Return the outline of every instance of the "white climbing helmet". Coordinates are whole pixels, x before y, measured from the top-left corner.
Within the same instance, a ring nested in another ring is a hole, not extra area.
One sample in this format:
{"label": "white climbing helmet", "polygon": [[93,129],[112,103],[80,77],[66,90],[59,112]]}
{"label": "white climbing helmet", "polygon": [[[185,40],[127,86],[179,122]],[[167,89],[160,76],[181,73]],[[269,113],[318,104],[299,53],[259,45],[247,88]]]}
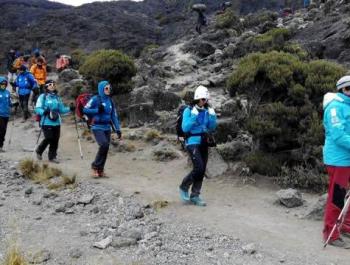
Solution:
{"label": "white climbing helmet", "polygon": [[196,88],[194,96],[194,100],[198,100],[203,98],[207,99],[211,98],[210,97],[208,89],[204,86],[201,85]]}
{"label": "white climbing helmet", "polygon": [[348,76],[344,76],[337,81],[336,86],[338,91],[345,87],[350,87],[350,75],[346,75]]}

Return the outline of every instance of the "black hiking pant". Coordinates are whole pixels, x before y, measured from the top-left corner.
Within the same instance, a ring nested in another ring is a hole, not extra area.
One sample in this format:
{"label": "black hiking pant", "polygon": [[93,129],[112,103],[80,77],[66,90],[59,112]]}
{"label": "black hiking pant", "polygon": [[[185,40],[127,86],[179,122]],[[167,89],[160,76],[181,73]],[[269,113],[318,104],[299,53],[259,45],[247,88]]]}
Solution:
{"label": "black hiking pant", "polygon": [[191,172],[184,178],[180,186],[181,189],[187,192],[192,184],[191,193],[191,197],[199,196],[202,187],[203,179],[205,174],[208,157],[208,146],[204,145],[191,145],[187,146],[187,151],[188,151],[193,164],[193,168]]}
{"label": "black hiking pant", "polygon": [[19,95],[19,100],[21,108],[23,112],[23,116],[24,120],[26,120],[30,117],[30,113],[28,109],[28,105],[30,96],[30,94],[26,94],[28,95]]}
{"label": "black hiking pant", "polygon": [[0,148],[2,148],[5,140],[6,130],[7,132],[7,126],[9,118],[7,117],[0,117]]}
{"label": "black hiking pant", "polygon": [[44,135],[44,138],[38,147],[36,151],[39,155],[42,155],[48,145],[49,145],[48,159],[51,160],[55,159],[57,156],[57,151],[59,142],[60,134],[60,126],[49,126],[45,125],[41,127]]}
{"label": "black hiking pant", "polygon": [[91,165],[93,169],[101,171],[103,172],[106,161],[109,149],[111,135],[111,131],[97,130],[92,130],[92,131],[99,146],[99,148],[94,161]]}

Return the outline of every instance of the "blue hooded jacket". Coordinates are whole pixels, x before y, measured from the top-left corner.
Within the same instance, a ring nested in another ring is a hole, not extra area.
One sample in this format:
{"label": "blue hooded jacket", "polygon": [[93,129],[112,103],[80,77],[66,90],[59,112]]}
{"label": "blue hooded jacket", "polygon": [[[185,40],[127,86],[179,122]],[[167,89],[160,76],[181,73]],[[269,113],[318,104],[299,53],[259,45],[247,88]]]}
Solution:
{"label": "blue hooded jacket", "polygon": [[[111,123],[112,123],[116,131],[120,131],[120,126],[118,118],[115,107],[110,97],[105,94],[104,91],[105,86],[109,84],[108,81],[101,81],[98,85],[98,95],[92,97],[86,105],[83,110],[84,114],[85,114],[92,118],[92,123],[91,130],[96,130],[111,131]],[[99,114],[99,107],[101,103],[104,107],[104,112]]]}
{"label": "blue hooded jacket", "polygon": [[[10,93],[6,88],[4,89],[0,89],[0,117],[4,117],[7,118],[10,116],[11,110],[11,106],[12,106],[10,97]],[[0,83],[7,79],[3,78],[5,77],[0,77]]]}
{"label": "blue hooded jacket", "polygon": [[18,94],[21,96],[27,95],[31,93],[31,92],[37,85],[36,81],[33,75],[29,71],[25,71],[25,72],[19,74],[17,78],[15,84],[17,88],[18,86]]}
{"label": "blue hooded jacket", "polygon": [[325,143],[323,149],[323,154],[324,164],[331,166],[339,166],[341,167],[350,166],[350,98],[342,93],[327,93],[324,97],[323,103],[324,113],[323,122],[325,130]]}
{"label": "blue hooded jacket", "polygon": [[[192,134],[196,134],[209,133],[215,130],[217,123],[217,119],[216,114],[212,115],[209,115],[208,109],[205,108],[201,109],[197,108],[199,114],[194,116],[191,112],[192,108],[186,108],[183,113],[182,128],[183,132]],[[201,136],[191,136],[186,139],[186,146],[191,145],[201,145]]]}
{"label": "blue hooded jacket", "polygon": [[[70,112],[70,108],[65,106],[59,96],[55,93],[43,93],[45,94],[41,94],[37,100],[35,109],[35,113],[40,115],[41,116],[40,125],[51,126],[59,126],[62,122],[60,114],[65,114],[69,112]],[[43,116],[45,109],[55,112],[59,115],[58,119],[54,121],[49,118],[48,116]]]}

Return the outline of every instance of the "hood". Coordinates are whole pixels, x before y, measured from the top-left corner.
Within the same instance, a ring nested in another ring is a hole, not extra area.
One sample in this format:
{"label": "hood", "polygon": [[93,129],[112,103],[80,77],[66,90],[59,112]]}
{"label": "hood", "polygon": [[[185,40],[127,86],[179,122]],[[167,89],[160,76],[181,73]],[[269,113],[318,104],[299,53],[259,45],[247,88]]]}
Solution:
{"label": "hood", "polygon": [[323,100],[323,109],[325,109],[332,101],[336,100],[340,102],[343,102],[344,100],[341,93],[335,93],[329,92],[325,94]]}
{"label": "hood", "polygon": [[104,80],[104,81],[99,82],[98,85],[98,93],[100,97],[107,97],[107,96],[104,92],[104,90],[105,86],[109,84],[109,82]]}
{"label": "hood", "polygon": [[1,82],[6,81],[7,83],[7,79],[4,77],[0,76],[0,83],[3,83]]}

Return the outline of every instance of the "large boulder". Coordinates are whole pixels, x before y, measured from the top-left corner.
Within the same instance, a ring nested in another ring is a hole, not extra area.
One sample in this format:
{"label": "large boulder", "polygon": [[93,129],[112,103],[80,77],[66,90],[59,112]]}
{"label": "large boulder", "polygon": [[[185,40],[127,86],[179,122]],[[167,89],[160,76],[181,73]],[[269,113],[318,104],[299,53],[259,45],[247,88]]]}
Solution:
{"label": "large boulder", "polygon": [[292,208],[297,207],[303,205],[303,203],[302,194],[298,191],[294,189],[284,189],[286,190],[281,190],[276,193],[278,198],[278,202],[288,208]]}
{"label": "large boulder", "polygon": [[328,193],[324,194],[313,204],[310,207],[306,213],[304,217],[304,218],[314,220],[319,220],[317,221],[323,220],[324,215],[324,211],[326,203],[327,198],[327,194]]}
{"label": "large boulder", "polygon": [[80,77],[79,72],[73,69],[66,69],[61,72],[60,72],[59,76],[59,80],[64,82],[68,82],[74,79],[79,79]]}
{"label": "large boulder", "polygon": [[128,114],[129,127],[135,127],[143,125],[144,123],[151,122],[155,121],[157,118],[157,116],[154,111],[153,103],[139,103],[141,104],[136,104],[129,106],[127,116]]}
{"label": "large boulder", "polygon": [[216,149],[217,148],[210,148],[209,152],[209,156],[208,161],[206,173],[209,178],[213,178],[218,177],[224,174],[228,169],[229,168],[227,163],[225,162]]}
{"label": "large boulder", "polygon": [[252,144],[248,141],[243,140],[243,139],[240,140],[236,139],[238,140],[233,140],[233,141],[218,145],[217,149],[219,153],[225,161],[239,161],[248,153],[252,150]]}
{"label": "large boulder", "polygon": [[225,118],[223,119],[219,119],[217,122],[217,126],[215,134],[216,141],[219,143],[221,143],[229,141],[231,139],[235,139],[238,134],[239,128],[238,126],[232,118]]}
{"label": "large boulder", "polygon": [[178,108],[181,102],[181,98],[177,95],[175,93],[169,92],[157,91],[153,93],[152,97],[153,99],[154,109],[158,111],[170,111],[175,109]]}

